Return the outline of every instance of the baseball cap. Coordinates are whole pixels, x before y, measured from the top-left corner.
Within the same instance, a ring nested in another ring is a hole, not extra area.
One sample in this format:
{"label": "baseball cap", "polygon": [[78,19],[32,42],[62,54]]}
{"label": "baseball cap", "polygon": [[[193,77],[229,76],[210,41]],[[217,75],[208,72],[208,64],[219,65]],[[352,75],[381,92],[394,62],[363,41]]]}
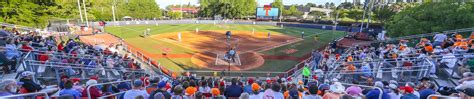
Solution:
{"label": "baseball cap", "polygon": [[292,89],[289,91],[289,95],[292,97],[297,97],[298,95],[298,90],[294,89]]}
{"label": "baseball cap", "polygon": [[166,86],[167,83],[163,81],[159,82],[157,86],[158,88],[162,88]]}
{"label": "baseball cap", "polygon": [[188,89],[187,87],[185,91],[187,95],[192,95],[196,93],[197,89],[194,87],[188,87]]}
{"label": "baseball cap", "polygon": [[404,90],[409,93],[413,93],[414,91],[414,89],[412,87],[408,86],[403,86],[398,89],[403,90]]}
{"label": "baseball cap", "polygon": [[253,84],[254,82],[254,80],[250,78],[248,80],[248,84]]}
{"label": "baseball cap", "polygon": [[137,87],[142,86],[143,82],[140,80],[138,79],[133,82],[133,86]]}
{"label": "baseball cap", "polygon": [[218,88],[212,88],[211,91],[212,95],[220,95],[220,92]]}
{"label": "baseball cap", "polygon": [[26,72],[22,72],[21,75],[23,77],[31,76],[34,75],[34,72],[28,71],[24,71]]}
{"label": "baseball cap", "polygon": [[256,83],[252,83],[251,87],[252,89],[252,91],[256,91],[260,90],[260,86]]}

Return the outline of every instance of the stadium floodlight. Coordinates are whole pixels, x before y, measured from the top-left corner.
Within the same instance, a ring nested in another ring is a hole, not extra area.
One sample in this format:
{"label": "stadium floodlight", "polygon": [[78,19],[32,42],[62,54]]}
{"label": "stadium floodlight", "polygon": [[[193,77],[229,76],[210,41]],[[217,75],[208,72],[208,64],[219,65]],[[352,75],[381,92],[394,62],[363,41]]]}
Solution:
{"label": "stadium floodlight", "polygon": [[87,15],[87,11],[85,3],[86,0],[83,0],[82,4],[83,2],[84,12],[84,14],[87,28],[88,27],[89,27],[88,19]]}
{"label": "stadium floodlight", "polygon": [[82,14],[82,8],[81,10],[80,0],[77,0],[78,7],[80,16],[81,22],[84,22]]}

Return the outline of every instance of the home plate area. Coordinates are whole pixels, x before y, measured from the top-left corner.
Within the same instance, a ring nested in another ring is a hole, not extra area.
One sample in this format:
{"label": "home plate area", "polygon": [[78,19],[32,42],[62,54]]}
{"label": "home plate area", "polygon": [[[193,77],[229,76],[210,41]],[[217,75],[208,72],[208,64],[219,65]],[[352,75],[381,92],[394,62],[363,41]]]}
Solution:
{"label": "home plate area", "polygon": [[225,54],[217,54],[216,59],[216,65],[241,65],[241,63],[240,59],[239,54],[235,54],[237,55],[235,57],[233,61],[232,59],[226,57]]}

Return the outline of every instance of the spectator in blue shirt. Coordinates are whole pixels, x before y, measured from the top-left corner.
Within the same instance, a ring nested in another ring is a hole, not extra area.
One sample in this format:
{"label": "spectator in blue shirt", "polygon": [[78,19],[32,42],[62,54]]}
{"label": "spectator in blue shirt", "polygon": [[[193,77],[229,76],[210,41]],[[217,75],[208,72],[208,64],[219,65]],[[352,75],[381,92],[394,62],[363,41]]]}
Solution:
{"label": "spectator in blue shirt", "polygon": [[419,99],[419,97],[414,94],[413,95],[414,89],[412,87],[408,86],[402,86],[404,87],[400,87],[400,93],[404,94],[401,96],[401,99]]}
{"label": "spectator in blue shirt", "polygon": [[419,91],[420,97],[420,99],[427,99],[428,96],[434,94],[436,94],[435,87],[436,86],[432,83],[426,83],[424,87],[426,88]]}
{"label": "spectator in blue shirt", "polygon": [[[128,82],[121,82],[121,83],[117,85],[117,87],[120,91],[124,91],[132,89],[131,88],[131,84]],[[125,77],[123,77],[123,80],[127,80],[127,78]]]}
{"label": "spectator in blue shirt", "polygon": [[253,93],[252,88],[252,86],[251,86],[254,82],[254,80],[253,79],[249,79],[248,82],[248,84],[247,85],[243,87],[244,92],[251,94]]}
{"label": "spectator in blue shirt", "polygon": [[[379,97],[381,91],[382,91],[382,99],[389,99],[388,93],[385,91],[381,90],[380,89],[384,89],[383,88],[384,86],[382,82],[379,81],[375,82],[375,87],[378,87],[371,90],[366,94],[365,93],[366,99],[379,99],[380,95]],[[379,89],[378,89],[376,88],[381,88]]]}
{"label": "spectator in blue shirt", "polygon": [[60,96],[71,96],[75,98],[73,99],[82,99],[80,98],[81,94],[80,92],[74,89],[73,90],[73,85],[72,81],[68,80],[70,81],[67,81],[64,85],[64,89],[62,89],[59,93]]}
{"label": "spectator in blue shirt", "polygon": [[226,88],[224,92],[224,95],[227,97],[240,97],[241,93],[243,93],[243,90],[241,86],[237,85],[237,79],[235,78],[234,77],[231,81],[231,85]]}

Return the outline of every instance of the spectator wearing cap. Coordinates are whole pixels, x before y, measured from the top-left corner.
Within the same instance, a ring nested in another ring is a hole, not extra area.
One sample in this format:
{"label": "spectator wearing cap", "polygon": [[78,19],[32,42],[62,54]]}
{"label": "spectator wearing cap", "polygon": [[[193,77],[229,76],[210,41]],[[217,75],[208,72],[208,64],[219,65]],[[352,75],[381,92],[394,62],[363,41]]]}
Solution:
{"label": "spectator wearing cap", "polygon": [[389,87],[391,91],[388,93],[388,95],[390,98],[391,99],[399,99],[401,96],[399,93],[398,87],[396,83],[397,82],[393,83],[391,80],[389,86]]}
{"label": "spectator wearing cap", "polygon": [[458,59],[454,56],[453,52],[452,54],[449,50],[444,50],[443,52],[442,61],[441,59],[440,64],[441,62],[440,67],[446,68],[450,68],[451,69],[455,67],[457,60]]}
{"label": "spectator wearing cap", "polygon": [[213,88],[211,89],[212,99],[226,99],[226,97],[225,97],[220,94],[220,90],[217,88]]}
{"label": "spectator wearing cap", "polygon": [[[132,89],[131,88],[131,84],[128,82],[122,82],[118,84],[117,87],[119,90],[124,91]],[[127,77],[124,77],[120,80],[119,81],[123,80],[127,80]]]}
{"label": "spectator wearing cap", "polygon": [[413,94],[417,96],[417,97],[421,97],[420,96],[419,92],[415,89],[413,88],[417,87],[415,85],[413,82],[407,82],[405,86],[409,86],[413,89],[415,90],[413,90]]}
{"label": "spectator wearing cap", "polygon": [[[377,82],[376,81],[374,85],[376,87],[378,87],[371,90],[366,94],[365,93],[366,99],[379,99],[381,91],[382,91],[382,99],[389,99],[389,97],[387,91],[384,90],[383,91],[384,85],[382,82],[378,81]],[[377,88],[381,88],[379,89],[378,89]],[[379,90],[381,89],[382,89],[383,90]]]}
{"label": "spectator wearing cap", "polygon": [[426,83],[428,84],[424,84],[424,89],[420,90],[419,94],[420,92],[420,99],[427,99],[428,96],[434,94],[436,94],[435,88],[435,84],[433,83]]}
{"label": "spectator wearing cap", "polygon": [[249,93],[244,92],[244,93],[241,94],[239,98],[240,99],[250,99],[249,96],[250,98]]}
{"label": "spectator wearing cap", "polygon": [[171,98],[171,94],[170,93],[166,91],[166,87],[167,83],[168,82],[162,81],[158,83],[157,86],[158,89],[154,91],[150,94],[150,98],[148,99],[152,99],[156,98],[154,97],[158,95],[155,94],[160,94],[160,93],[166,98],[164,99],[169,99]]}
{"label": "spectator wearing cap", "polygon": [[308,85],[308,89],[309,95],[306,95],[302,98],[305,99],[322,99],[322,97],[318,95],[318,87],[316,82],[310,82]]}
{"label": "spectator wearing cap", "polygon": [[356,85],[360,84],[356,81],[353,81],[352,84],[354,85],[352,85],[345,90],[346,93],[352,96],[361,96],[362,94],[362,88],[361,88],[358,86]]}
{"label": "spectator wearing cap", "polygon": [[326,83],[330,82],[329,81],[325,81],[325,83],[319,85],[318,90],[321,90],[317,93],[321,96],[324,96],[326,92],[326,91],[330,89],[330,85]]}
{"label": "spectator wearing cap", "polygon": [[249,78],[247,82],[248,84],[243,87],[244,92],[251,94],[253,93],[252,90],[252,85],[254,82],[254,80],[250,78]]}
{"label": "spectator wearing cap", "polygon": [[331,86],[330,84],[329,93],[325,93],[322,98],[325,99],[339,99],[342,95],[343,97],[344,92],[344,88],[345,89],[343,85],[339,82],[334,82],[333,86],[332,84]]}
{"label": "spectator wearing cap", "polygon": [[82,92],[83,91],[83,87],[80,83],[80,78],[72,78],[71,80],[73,83],[73,89],[78,90],[76,91]]}
{"label": "spectator wearing cap", "polygon": [[189,96],[194,96],[194,95],[197,91],[196,85],[195,81],[191,80],[189,83],[189,85],[185,90],[186,94],[184,95]]}
{"label": "spectator wearing cap", "polygon": [[[96,81],[98,80],[91,79],[86,82],[86,87],[84,88],[88,88],[90,85],[91,87],[90,86],[89,92],[90,90],[90,95],[92,99],[98,99],[96,98],[102,96],[102,94],[99,89],[100,88],[98,88],[95,86],[91,86],[92,85],[99,83]],[[81,94],[82,94],[82,97],[88,97],[87,89],[84,89]]]}
{"label": "spectator wearing cap", "polygon": [[150,80],[149,79],[150,85],[146,87],[146,89],[147,93],[151,94],[152,92],[158,89],[157,85],[158,87],[158,84],[159,80],[160,82],[160,78],[156,77],[154,78]]}
{"label": "spectator wearing cap", "polygon": [[146,91],[146,90],[143,89],[143,83],[144,85],[143,81],[139,80],[135,80],[133,83],[133,87],[132,89],[127,91],[126,93],[125,91],[124,98],[125,99],[134,99],[135,97],[142,96],[146,99],[150,98],[149,97],[149,95]]}
{"label": "spectator wearing cap", "polygon": [[231,83],[231,85],[226,88],[224,92],[224,96],[228,97],[226,98],[233,97],[240,97],[241,93],[243,93],[243,90],[241,86],[237,85],[237,81],[238,82],[236,78],[232,78]]}
{"label": "spectator wearing cap", "polygon": [[263,95],[263,92],[260,91],[260,85],[256,83],[252,83],[251,86],[252,92],[249,97],[251,99],[261,99]]}
{"label": "spectator wearing cap", "polygon": [[21,86],[27,90],[24,91],[28,91],[24,93],[35,92],[42,90],[41,86],[40,85],[36,83],[32,80],[34,73],[29,71],[26,71],[21,74],[22,78],[21,77],[20,82],[21,82],[25,83]]}
{"label": "spectator wearing cap", "polygon": [[302,93],[298,91],[298,89],[294,87],[292,88],[288,91],[289,97],[287,98],[284,99],[302,99],[303,97],[302,98]]}
{"label": "spectator wearing cap", "polygon": [[5,79],[1,81],[0,82],[0,96],[7,96],[17,94],[18,89],[18,85],[22,83],[19,83],[17,82],[13,79]]}
{"label": "spectator wearing cap", "polygon": [[81,95],[82,94],[78,91],[74,89],[73,88],[73,82],[68,80],[68,82],[67,80],[64,84],[64,89],[63,89],[59,92],[59,96],[71,96],[75,98],[73,99],[80,99]]}
{"label": "spectator wearing cap", "polygon": [[64,89],[64,85],[69,79],[69,77],[65,75],[64,75],[60,77],[60,81],[59,85],[60,89]]}
{"label": "spectator wearing cap", "polygon": [[412,93],[414,92],[414,91],[412,87],[408,86],[404,86],[400,87],[400,92],[403,94],[400,99],[419,99],[419,97]]}

